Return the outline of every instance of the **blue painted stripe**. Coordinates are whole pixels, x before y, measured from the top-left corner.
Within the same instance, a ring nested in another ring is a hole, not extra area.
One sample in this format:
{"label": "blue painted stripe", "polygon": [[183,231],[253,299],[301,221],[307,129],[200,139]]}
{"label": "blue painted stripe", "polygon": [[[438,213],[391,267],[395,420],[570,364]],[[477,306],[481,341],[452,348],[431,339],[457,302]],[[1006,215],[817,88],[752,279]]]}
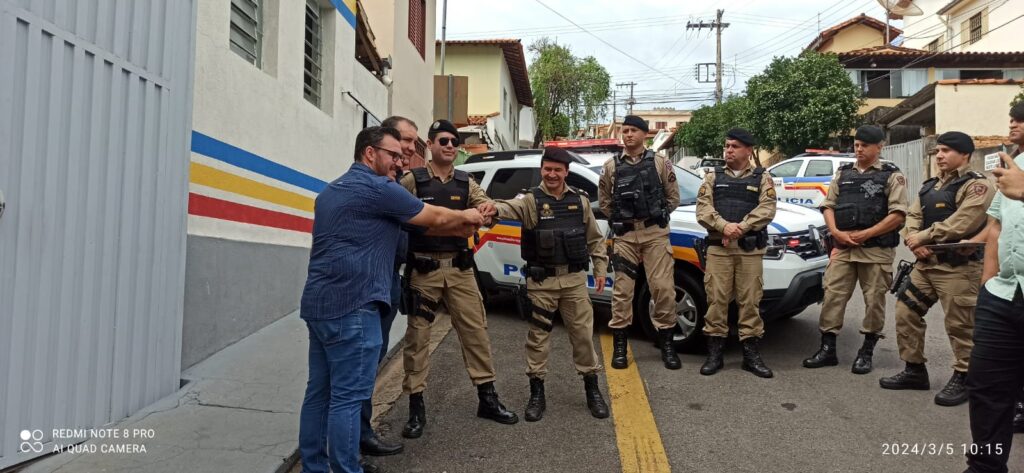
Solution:
{"label": "blue painted stripe", "polygon": [[832,177],[830,176],[824,176],[820,177],[795,177],[783,178],[783,183],[806,183],[813,182],[815,183],[824,182],[826,183],[831,181]]}
{"label": "blue painted stripe", "polygon": [[522,223],[518,221],[512,220],[500,220],[497,224],[504,225],[514,227],[522,227]]}
{"label": "blue painted stripe", "polygon": [[671,232],[670,235],[670,244],[674,246],[690,248],[694,247],[694,240],[705,237],[705,235],[697,235],[685,233]]}
{"label": "blue painted stripe", "polygon": [[786,228],[779,224],[771,221],[770,225],[781,233],[786,233],[790,232]]}
{"label": "blue painted stripe", "polygon": [[355,12],[351,11],[348,6],[344,2],[344,0],[331,0],[332,3],[339,12],[354,29],[356,26],[356,19]]}
{"label": "blue painted stripe", "polygon": [[322,191],[329,183],[308,175],[213,138],[193,130],[191,149],[192,151],[246,170],[317,193]]}

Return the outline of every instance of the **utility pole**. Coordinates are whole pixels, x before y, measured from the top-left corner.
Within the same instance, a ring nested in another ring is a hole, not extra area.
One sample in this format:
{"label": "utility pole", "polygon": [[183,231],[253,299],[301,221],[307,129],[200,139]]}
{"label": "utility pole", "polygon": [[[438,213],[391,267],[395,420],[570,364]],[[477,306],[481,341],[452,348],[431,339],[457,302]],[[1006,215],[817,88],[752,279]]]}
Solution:
{"label": "utility pole", "polygon": [[716,21],[710,23],[702,21],[698,23],[688,22],[686,28],[699,30],[704,28],[716,30],[717,41],[716,42],[716,89],[715,94],[716,100],[716,104],[720,104],[722,100],[722,83],[721,78],[722,74],[721,47],[721,34],[723,29],[728,27],[730,23],[722,23],[722,18],[724,14],[724,9],[717,9]]}
{"label": "utility pole", "polygon": [[612,131],[617,120],[617,89],[613,89],[613,100],[612,104],[613,106],[613,114],[611,123],[608,130],[608,134],[609,134],[608,138],[612,138]]}
{"label": "utility pole", "polygon": [[635,104],[634,93],[633,94],[634,86],[638,84],[635,82],[627,82],[625,83],[617,83],[616,86],[619,87],[629,86],[630,90],[630,96],[627,102],[628,106],[628,114],[632,115],[633,109],[633,105]]}

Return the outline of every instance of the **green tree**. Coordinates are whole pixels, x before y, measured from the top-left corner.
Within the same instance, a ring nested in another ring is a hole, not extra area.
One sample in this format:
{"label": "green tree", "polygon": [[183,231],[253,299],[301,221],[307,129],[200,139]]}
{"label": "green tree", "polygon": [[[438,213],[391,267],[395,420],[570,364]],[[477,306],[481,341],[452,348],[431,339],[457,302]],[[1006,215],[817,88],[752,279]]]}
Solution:
{"label": "green tree", "polygon": [[836,134],[845,134],[858,123],[857,111],[863,102],[860,91],[851,79],[834,54],[822,54],[811,51],[796,57],[776,57],[764,72],[748,80],[746,94],[750,104],[749,111],[751,130],[765,148],[774,148],[789,155],[795,154],[809,147],[824,147]]}
{"label": "green tree", "polygon": [[529,49],[536,57],[529,67],[529,75],[534,98],[534,112],[539,126],[536,141],[567,135],[586,124],[603,117],[606,109],[604,105],[610,94],[610,74],[591,56],[581,58],[573,55],[570,49],[542,37],[530,45]]}
{"label": "green tree", "polygon": [[1021,88],[1021,92],[1012,99],[1010,105],[1011,107],[1023,101],[1024,101],[1024,85],[1022,85]]}
{"label": "green tree", "polygon": [[686,148],[692,154],[698,156],[710,156],[722,158],[725,134],[728,129],[735,127],[750,128],[747,118],[749,114],[749,103],[746,97],[740,96],[733,96],[728,98],[720,104],[703,106],[694,111],[689,122],[683,125],[681,130],[676,135],[676,144]]}

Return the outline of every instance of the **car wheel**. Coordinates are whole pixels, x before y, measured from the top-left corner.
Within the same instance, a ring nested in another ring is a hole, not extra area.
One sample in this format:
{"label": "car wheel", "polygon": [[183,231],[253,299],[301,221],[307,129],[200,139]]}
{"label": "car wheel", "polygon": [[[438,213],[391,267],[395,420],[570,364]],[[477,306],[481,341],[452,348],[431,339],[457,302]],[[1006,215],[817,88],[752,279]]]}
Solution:
{"label": "car wheel", "polygon": [[[673,338],[676,348],[681,351],[690,352],[701,352],[704,348],[704,339],[702,332],[704,321],[704,316],[707,310],[706,299],[703,284],[699,284],[696,279],[684,270],[677,268],[675,272],[675,306],[677,325]],[[645,334],[653,340],[657,339],[656,330],[649,315],[655,311],[648,284],[644,281],[639,292],[634,310],[634,321],[638,318]]]}

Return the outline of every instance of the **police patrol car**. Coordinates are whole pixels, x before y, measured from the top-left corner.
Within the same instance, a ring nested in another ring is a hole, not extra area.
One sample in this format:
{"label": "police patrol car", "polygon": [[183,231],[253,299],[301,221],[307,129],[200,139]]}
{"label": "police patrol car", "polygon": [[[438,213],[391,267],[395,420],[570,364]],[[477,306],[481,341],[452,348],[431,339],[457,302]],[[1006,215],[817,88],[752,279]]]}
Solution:
{"label": "police patrol car", "polygon": [[857,161],[852,153],[835,152],[826,150],[809,150],[804,153],[776,164],[768,169],[773,178],[778,202],[792,204],[818,209],[827,195],[830,182],[834,174],[842,164]]}
{"label": "police patrol car", "polygon": [[[811,304],[820,303],[823,296],[822,275],[828,260],[819,236],[825,227],[823,217],[815,210],[780,202],[775,220],[769,225],[770,242],[764,262],[764,297],[761,304],[761,312],[767,320],[791,317],[798,314]],[[676,309],[679,325],[674,339],[680,348],[690,348],[702,342],[701,330],[707,306],[702,271],[693,243],[707,233],[696,221],[696,197],[702,180],[694,174],[674,165],[682,204],[671,214],[670,239],[675,260]],[[481,229],[475,242],[475,262],[481,290],[487,293],[508,292],[525,285],[520,247],[521,224],[503,220],[488,228]],[[470,173],[492,199],[511,199],[524,190],[540,184],[540,149],[476,154],[457,168]],[[577,155],[578,161],[571,164],[566,183],[589,194],[599,227],[607,234],[609,225],[598,204],[598,183],[602,166]],[[637,282],[635,321],[639,320],[647,334],[653,338],[655,331],[649,316],[652,306],[649,290],[644,280]],[[601,294],[591,293],[592,300],[599,303],[610,303],[612,291],[607,289]],[[609,273],[607,285],[614,286],[614,273]],[[592,272],[588,277],[588,287],[594,289]]]}

